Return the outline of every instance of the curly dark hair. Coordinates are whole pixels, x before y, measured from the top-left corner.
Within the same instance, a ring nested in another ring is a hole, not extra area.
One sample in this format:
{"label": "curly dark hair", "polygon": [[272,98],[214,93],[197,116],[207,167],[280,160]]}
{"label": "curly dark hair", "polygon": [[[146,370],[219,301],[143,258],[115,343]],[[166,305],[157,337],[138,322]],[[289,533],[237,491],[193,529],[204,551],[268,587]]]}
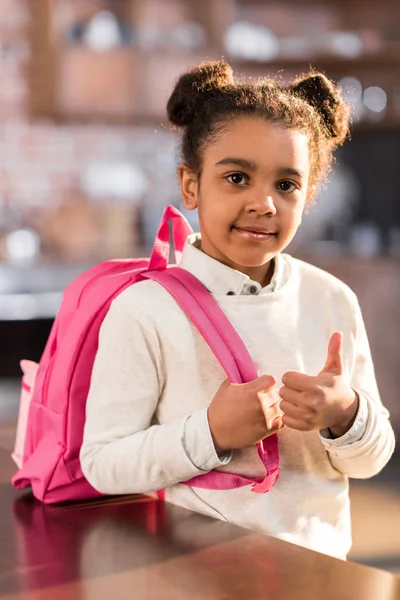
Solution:
{"label": "curly dark hair", "polygon": [[310,169],[309,189],[315,188],[324,181],[332,165],[334,150],[344,143],[349,134],[350,120],[350,107],[342,98],[339,88],[322,73],[312,71],[295,79],[289,86],[283,87],[273,78],[264,78],[247,82],[235,82],[232,69],[228,63],[222,60],[214,62],[204,62],[180,76],[167,103],[167,111],[170,122],[175,126],[183,129],[181,147],[182,159],[200,178],[204,151],[229,122],[240,116],[262,116],[270,122],[301,131],[309,137]]}

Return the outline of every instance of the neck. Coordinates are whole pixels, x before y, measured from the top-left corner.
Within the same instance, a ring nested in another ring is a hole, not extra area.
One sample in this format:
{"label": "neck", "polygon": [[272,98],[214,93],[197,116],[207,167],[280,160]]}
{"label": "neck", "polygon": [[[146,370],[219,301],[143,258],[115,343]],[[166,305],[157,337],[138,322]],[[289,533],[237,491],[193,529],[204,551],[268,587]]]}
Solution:
{"label": "neck", "polygon": [[248,276],[253,281],[257,282],[263,287],[267,286],[271,281],[275,267],[275,257],[271,258],[267,263],[256,267],[249,267],[237,264],[230,260],[215,248],[212,244],[206,243],[203,237],[202,237],[197,240],[196,247],[206,254],[229,267],[238,271]]}
{"label": "neck", "polygon": [[206,252],[202,246],[200,241],[195,245],[201,251],[229,267],[238,271],[246,275],[253,281],[257,282],[263,287],[267,286],[271,281],[275,268],[275,258],[273,258],[267,263],[263,265],[256,267],[245,267],[223,259],[217,258],[210,253]]}
{"label": "neck", "polygon": [[244,267],[234,266],[235,269],[243,273],[249,277],[253,281],[257,282],[263,287],[267,286],[271,281],[274,272],[275,266],[275,260],[271,259],[268,263],[259,267]]}

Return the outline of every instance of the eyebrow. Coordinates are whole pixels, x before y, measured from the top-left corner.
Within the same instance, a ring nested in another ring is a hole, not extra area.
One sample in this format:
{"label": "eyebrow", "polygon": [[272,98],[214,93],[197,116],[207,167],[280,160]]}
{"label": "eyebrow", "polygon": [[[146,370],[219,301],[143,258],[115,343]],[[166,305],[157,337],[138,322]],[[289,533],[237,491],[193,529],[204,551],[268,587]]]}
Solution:
{"label": "eyebrow", "polygon": [[[257,171],[257,164],[253,161],[247,159],[235,157],[226,157],[216,163],[216,166],[220,166],[229,165],[237,166],[251,171]],[[304,173],[301,171],[291,167],[282,167],[277,170],[277,174],[280,176],[294,176],[304,180]]]}
{"label": "eyebrow", "polygon": [[257,169],[257,166],[255,162],[247,160],[247,159],[231,157],[228,157],[221,160],[216,163],[216,166],[231,165],[241,167],[245,169],[251,170],[253,171]]}
{"label": "eyebrow", "polygon": [[282,167],[277,170],[278,175],[283,176],[290,175],[304,179],[304,174],[302,171],[295,169],[291,167]]}

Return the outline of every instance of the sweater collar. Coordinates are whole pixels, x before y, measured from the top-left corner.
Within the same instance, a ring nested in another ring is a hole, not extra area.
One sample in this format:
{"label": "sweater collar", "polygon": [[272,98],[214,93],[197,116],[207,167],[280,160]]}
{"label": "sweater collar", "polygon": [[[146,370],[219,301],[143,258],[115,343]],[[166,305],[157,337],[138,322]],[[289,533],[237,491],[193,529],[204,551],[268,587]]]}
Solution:
{"label": "sweater collar", "polygon": [[179,266],[197,277],[210,292],[217,295],[256,295],[274,292],[282,286],[285,280],[285,265],[282,256],[278,254],[274,259],[274,272],[270,284],[263,288],[258,282],[253,281],[246,275],[224,264],[204,253],[200,249],[200,242],[201,238],[200,234],[193,234],[189,236],[185,246],[182,258]]}

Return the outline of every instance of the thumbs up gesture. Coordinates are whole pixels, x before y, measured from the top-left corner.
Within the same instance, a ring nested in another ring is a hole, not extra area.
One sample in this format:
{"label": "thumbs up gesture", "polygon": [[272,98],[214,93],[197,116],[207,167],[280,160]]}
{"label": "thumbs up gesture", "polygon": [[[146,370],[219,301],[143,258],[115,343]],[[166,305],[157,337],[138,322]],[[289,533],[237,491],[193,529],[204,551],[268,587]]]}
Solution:
{"label": "thumbs up gesture", "polygon": [[323,368],[317,376],[311,376],[304,373],[292,371],[285,374],[282,379],[283,386],[279,392],[281,398],[280,407],[284,414],[281,421],[290,428],[301,431],[307,431],[329,429],[333,437],[339,437],[348,431],[353,423],[358,410],[359,401],[357,393],[345,382],[342,351],[342,336],[341,332],[335,332],[331,337],[328,345],[326,362]]}

